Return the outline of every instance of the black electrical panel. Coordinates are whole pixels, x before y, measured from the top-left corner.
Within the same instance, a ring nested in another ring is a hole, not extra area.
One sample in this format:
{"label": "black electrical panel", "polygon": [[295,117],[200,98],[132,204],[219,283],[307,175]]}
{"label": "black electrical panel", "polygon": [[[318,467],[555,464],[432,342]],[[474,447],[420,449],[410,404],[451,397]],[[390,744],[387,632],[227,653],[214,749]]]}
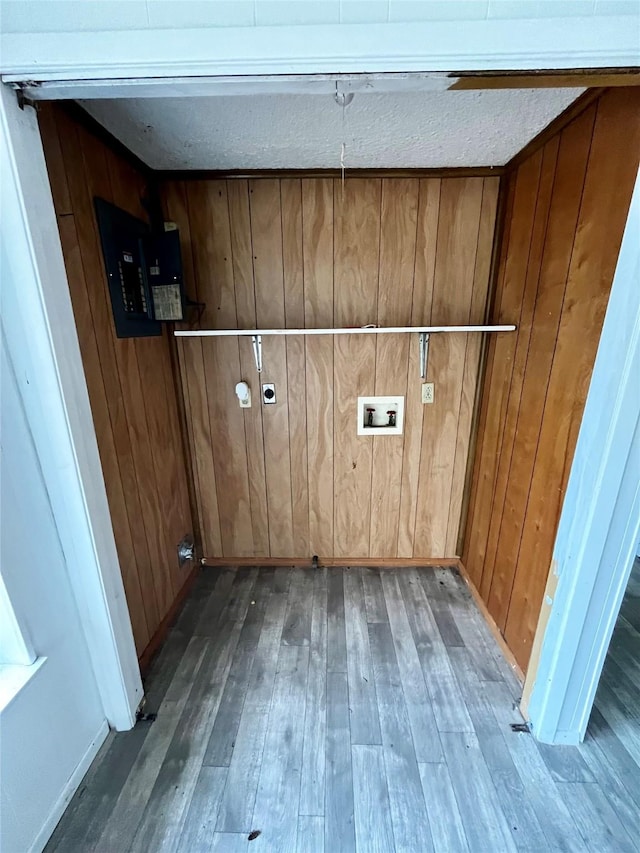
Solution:
{"label": "black electrical panel", "polygon": [[175,229],[154,233],[146,223],[103,199],[95,198],[94,200],[108,282],[116,333],[119,338],[154,336],[162,334],[161,322],[173,322],[183,320],[185,301],[179,239],[179,232]]}

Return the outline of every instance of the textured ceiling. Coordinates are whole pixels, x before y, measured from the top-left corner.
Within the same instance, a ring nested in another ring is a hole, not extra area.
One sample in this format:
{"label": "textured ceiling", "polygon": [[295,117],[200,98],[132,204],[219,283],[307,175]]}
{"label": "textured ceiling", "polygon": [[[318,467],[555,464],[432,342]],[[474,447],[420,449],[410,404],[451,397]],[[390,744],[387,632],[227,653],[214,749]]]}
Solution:
{"label": "textured ceiling", "polygon": [[134,99],[82,102],[87,111],[153,169],[236,169],[339,168],[341,145],[344,140],[346,168],[435,168],[503,165],[583,91],[574,89],[504,90],[383,93],[358,93],[344,111],[330,95],[306,94],[279,94],[208,97],[189,99],[172,98]]}

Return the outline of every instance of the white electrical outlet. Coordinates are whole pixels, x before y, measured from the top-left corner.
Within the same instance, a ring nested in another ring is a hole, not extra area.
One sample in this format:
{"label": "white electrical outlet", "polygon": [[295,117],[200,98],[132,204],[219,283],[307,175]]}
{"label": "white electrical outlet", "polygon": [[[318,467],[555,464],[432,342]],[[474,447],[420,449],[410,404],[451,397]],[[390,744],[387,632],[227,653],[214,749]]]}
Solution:
{"label": "white electrical outlet", "polygon": [[246,382],[242,381],[237,383],[235,388],[235,392],[239,402],[240,408],[251,408],[251,392],[250,388]]}
{"label": "white electrical outlet", "polygon": [[276,403],[276,392],[274,383],[262,383],[263,404],[267,405]]}
{"label": "white electrical outlet", "polygon": [[434,403],[434,383],[432,382],[422,383],[422,404],[430,404]]}

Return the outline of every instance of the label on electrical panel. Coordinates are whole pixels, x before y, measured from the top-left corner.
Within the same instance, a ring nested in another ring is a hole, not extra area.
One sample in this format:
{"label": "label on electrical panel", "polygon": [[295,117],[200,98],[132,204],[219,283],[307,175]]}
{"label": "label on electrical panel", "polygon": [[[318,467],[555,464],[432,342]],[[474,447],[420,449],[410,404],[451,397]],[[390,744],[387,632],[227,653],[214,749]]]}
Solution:
{"label": "label on electrical panel", "polygon": [[180,285],[159,285],[152,287],[155,320],[164,321],[173,321],[183,319]]}

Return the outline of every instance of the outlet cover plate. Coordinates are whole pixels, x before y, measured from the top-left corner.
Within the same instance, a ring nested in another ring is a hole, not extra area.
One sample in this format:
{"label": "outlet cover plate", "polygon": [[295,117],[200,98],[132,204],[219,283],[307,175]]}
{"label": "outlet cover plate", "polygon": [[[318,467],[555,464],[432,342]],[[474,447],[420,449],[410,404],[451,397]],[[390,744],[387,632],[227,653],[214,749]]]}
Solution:
{"label": "outlet cover plate", "polygon": [[422,404],[430,404],[434,403],[434,383],[432,382],[422,383]]}
{"label": "outlet cover plate", "polygon": [[267,405],[276,403],[275,383],[262,383],[262,392],[263,404]]}

